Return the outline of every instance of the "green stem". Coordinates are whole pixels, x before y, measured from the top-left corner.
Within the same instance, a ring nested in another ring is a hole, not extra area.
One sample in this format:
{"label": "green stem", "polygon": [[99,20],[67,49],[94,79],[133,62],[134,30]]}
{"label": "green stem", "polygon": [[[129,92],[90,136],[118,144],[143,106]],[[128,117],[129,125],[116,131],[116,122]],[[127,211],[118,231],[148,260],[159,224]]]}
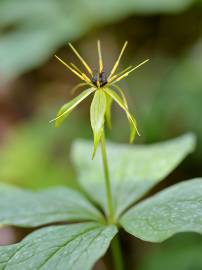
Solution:
{"label": "green stem", "polygon": [[[107,157],[105,139],[105,137],[104,130],[101,136],[101,142],[102,158],[104,171],[105,181],[105,185],[107,198],[108,210],[108,222],[109,224],[113,224],[114,223],[113,208],[112,197],[109,172]],[[113,240],[111,246],[114,263],[114,266],[116,270],[123,270],[123,263],[119,240],[118,236],[116,236]]]}
{"label": "green stem", "polygon": [[108,220],[109,224],[112,224],[114,222],[113,217],[113,210],[112,197],[110,181],[108,165],[106,150],[105,137],[104,130],[101,136],[101,140],[102,158],[104,171],[105,181],[106,194],[107,198],[108,210]]}
{"label": "green stem", "polygon": [[118,270],[122,270],[124,269],[123,262],[122,254],[120,246],[120,242],[117,234],[114,239],[112,241],[111,245],[111,249],[113,257],[114,265],[114,269]]}

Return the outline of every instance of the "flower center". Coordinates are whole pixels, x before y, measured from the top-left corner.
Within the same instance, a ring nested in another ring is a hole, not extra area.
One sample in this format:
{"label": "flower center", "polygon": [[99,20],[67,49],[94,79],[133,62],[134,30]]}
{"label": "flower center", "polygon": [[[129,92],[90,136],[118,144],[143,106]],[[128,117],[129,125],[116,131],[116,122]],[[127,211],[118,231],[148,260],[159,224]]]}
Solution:
{"label": "flower center", "polygon": [[93,75],[92,80],[91,80],[93,84],[97,87],[100,87],[98,86],[102,87],[107,84],[107,77],[105,72],[103,71],[100,73],[95,73],[97,74]]}

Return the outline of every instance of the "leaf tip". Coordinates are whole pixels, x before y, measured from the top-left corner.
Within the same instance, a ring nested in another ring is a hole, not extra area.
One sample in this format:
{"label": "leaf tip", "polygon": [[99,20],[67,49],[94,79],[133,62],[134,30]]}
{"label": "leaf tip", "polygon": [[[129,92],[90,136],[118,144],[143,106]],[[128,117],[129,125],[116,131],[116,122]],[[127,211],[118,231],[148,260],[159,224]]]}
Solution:
{"label": "leaf tip", "polygon": [[91,160],[93,160],[95,156],[97,148],[97,147],[94,146],[93,152],[91,158]]}

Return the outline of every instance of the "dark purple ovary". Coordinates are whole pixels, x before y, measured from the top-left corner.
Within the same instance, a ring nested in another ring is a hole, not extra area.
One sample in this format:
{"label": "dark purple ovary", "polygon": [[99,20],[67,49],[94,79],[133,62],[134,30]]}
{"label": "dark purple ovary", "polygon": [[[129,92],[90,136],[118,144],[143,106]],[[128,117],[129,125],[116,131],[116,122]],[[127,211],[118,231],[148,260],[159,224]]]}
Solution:
{"label": "dark purple ovary", "polygon": [[[105,72],[104,71],[99,74],[99,79],[100,87],[102,87],[107,84],[107,77]],[[95,74],[92,78],[92,82],[97,88],[98,86],[97,82],[98,80],[98,74]]]}

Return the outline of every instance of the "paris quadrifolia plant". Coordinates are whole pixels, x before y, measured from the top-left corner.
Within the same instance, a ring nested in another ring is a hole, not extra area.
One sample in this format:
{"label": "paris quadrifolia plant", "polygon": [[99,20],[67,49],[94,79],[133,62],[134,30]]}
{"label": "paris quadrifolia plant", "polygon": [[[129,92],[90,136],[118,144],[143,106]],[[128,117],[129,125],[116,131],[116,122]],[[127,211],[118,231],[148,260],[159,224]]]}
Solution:
{"label": "paris quadrifolia plant", "polygon": [[98,145],[101,142],[102,155],[104,170],[106,190],[109,214],[109,223],[113,223],[113,207],[110,183],[110,179],[107,158],[105,140],[105,118],[109,128],[111,127],[111,105],[114,100],[125,112],[130,125],[130,143],[134,142],[136,131],[139,135],[137,128],[136,121],[132,114],[129,111],[127,101],[124,92],[117,83],[126,77],[132,72],[148,61],[148,59],[134,67],[130,66],[118,73],[116,73],[118,67],[122,56],[127,45],[127,42],[125,42],[119,55],[109,75],[106,74],[103,63],[100,41],[98,39],[97,45],[98,51],[99,69],[95,74],[83,58],[73,46],[70,42],[69,45],[84,66],[87,72],[86,74],[82,71],[73,63],[68,64],[56,55],[54,56],[79,78],[84,81],[73,88],[74,93],[79,87],[89,87],[72,100],[64,105],[59,111],[56,118],[50,121],[55,121],[55,126],[59,127],[64,120],[73,110],[77,105],[93,93],[93,98],[90,109],[90,119],[94,137],[94,148],[92,158],[94,158]]}
{"label": "paris quadrifolia plant", "polygon": [[0,185],[0,226],[39,227],[20,242],[12,245],[0,247],[0,270],[91,270],[96,261],[104,256],[110,245],[111,257],[105,258],[101,261],[103,269],[113,269],[120,270],[133,268],[132,262],[125,263],[118,233],[122,228],[128,233],[142,240],[152,242],[161,242],[178,233],[189,232],[202,233],[202,178],[197,178],[181,182],[143,200],[149,191],[169,174],[195,147],[195,136],[190,133],[168,141],[144,146],[134,146],[127,144],[121,145],[105,141],[105,125],[111,128],[111,108],[114,101],[125,111],[130,127],[130,144],[134,141],[136,133],[139,134],[135,118],[129,110],[125,95],[118,83],[132,72],[148,61],[147,59],[135,67],[130,66],[123,70],[117,72],[120,61],[128,42],[125,43],[110,73],[106,74],[103,64],[100,41],[97,42],[99,65],[98,71],[94,72],[74,47],[70,44],[71,48],[81,62],[87,73],[85,73],[73,63],[68,64],[56,55],[55,57],[82,81],[71,91],[75,94],[82,87],[87,88],[66,104],[60,109],[55,119],[52,120],[57,128],[77,105],[93,93],[93,97],[90,109],[90,119],[94,138],[93,143],[78,139],[72,146],[71,157],[77,172],[77,179],[81,188],[77,190],[66,187],[57,187],[35,192],[6,185]]}

